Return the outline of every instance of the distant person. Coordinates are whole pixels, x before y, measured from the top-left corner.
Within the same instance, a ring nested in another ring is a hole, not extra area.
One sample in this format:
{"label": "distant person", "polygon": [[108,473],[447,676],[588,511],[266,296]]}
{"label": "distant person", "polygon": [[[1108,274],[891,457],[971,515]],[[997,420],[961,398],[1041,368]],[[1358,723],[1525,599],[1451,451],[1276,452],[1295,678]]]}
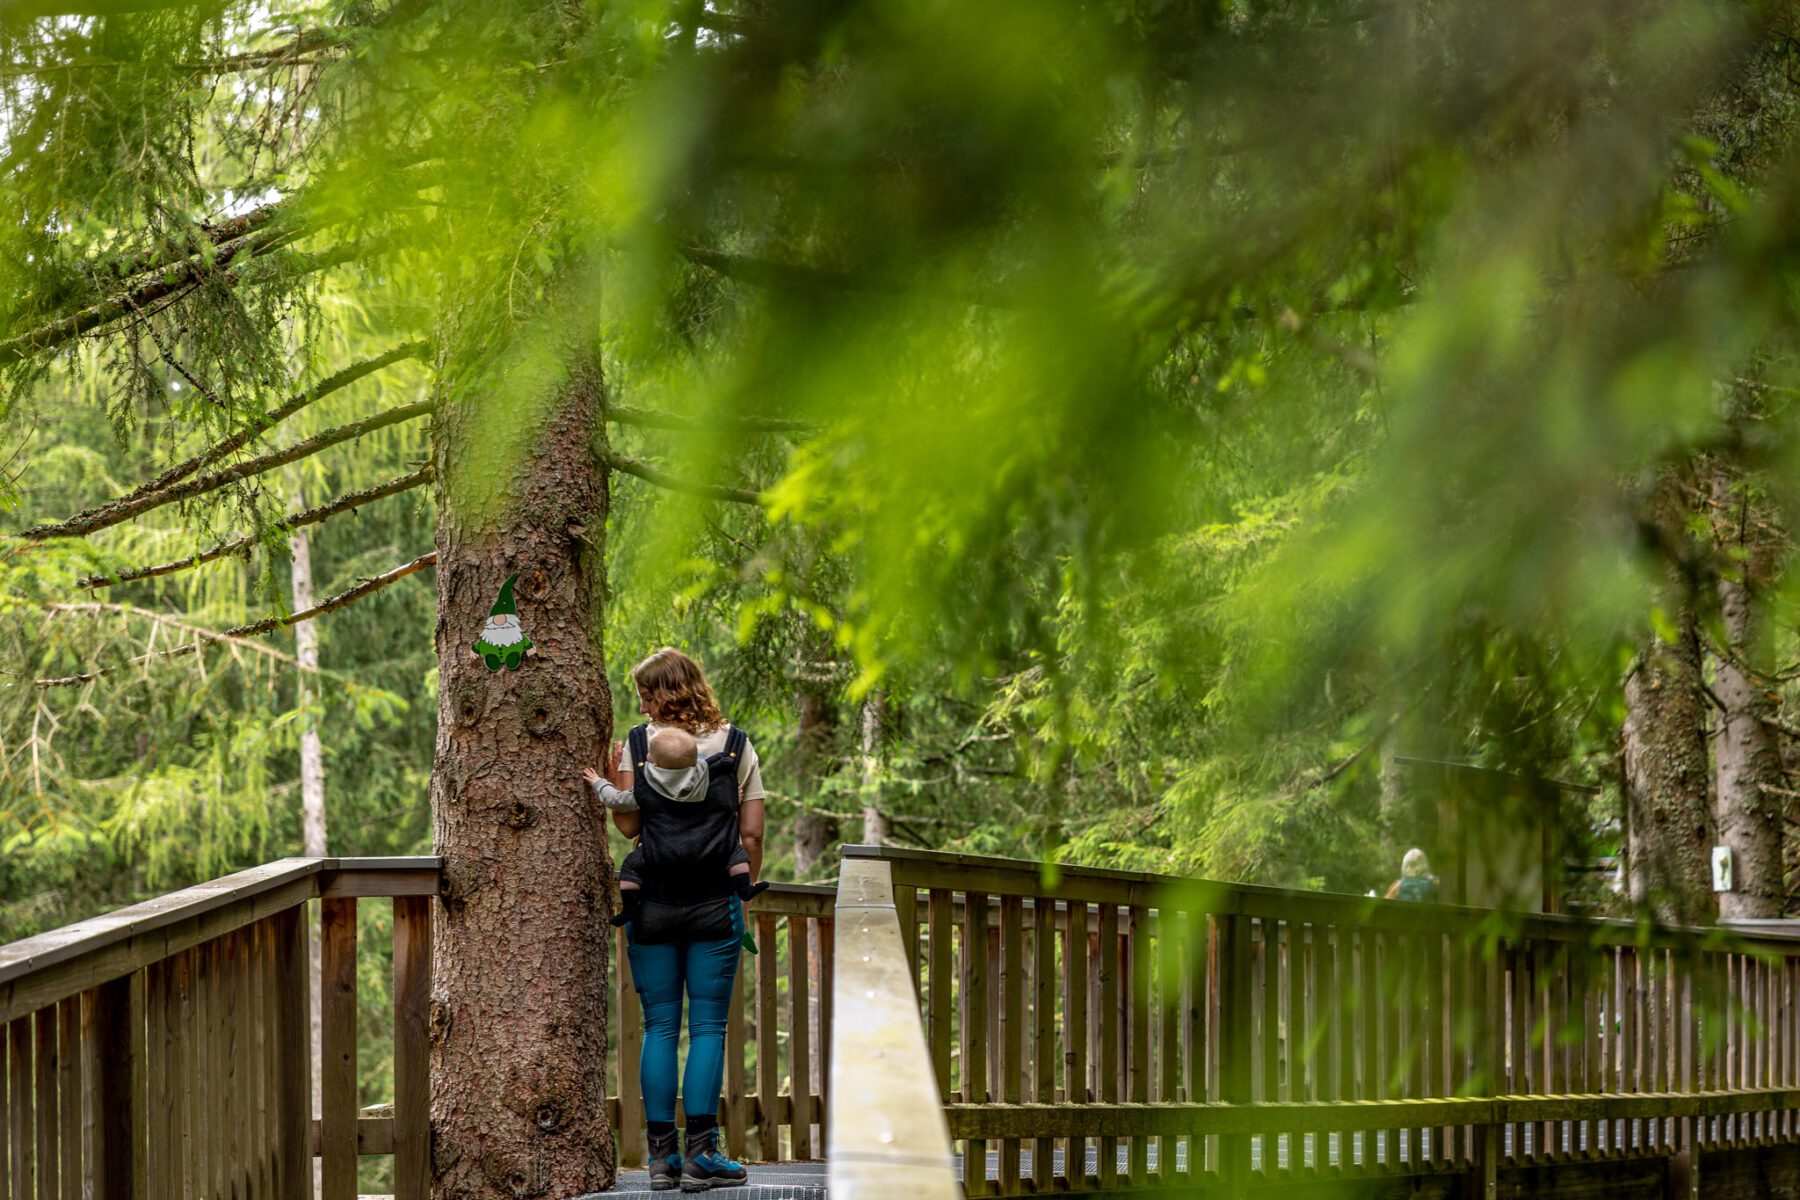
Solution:
{"label": "distant person", "polygon": [[1386,894],[1386,898],[1410,902],[1435,903],[1439,900],[1438,880],[1431,873],[1426,855],[1420,848],[1413,848],[1406,853],[1403,859],[1400,878],[1392,884]]}

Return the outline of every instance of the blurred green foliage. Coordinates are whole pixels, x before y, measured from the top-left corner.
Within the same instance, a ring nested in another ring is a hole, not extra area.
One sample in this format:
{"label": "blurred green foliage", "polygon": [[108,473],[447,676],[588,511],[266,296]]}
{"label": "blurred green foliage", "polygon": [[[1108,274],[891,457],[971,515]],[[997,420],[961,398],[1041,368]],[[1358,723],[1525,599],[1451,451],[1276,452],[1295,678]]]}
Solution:
{"label": "blurred green foliage", "polygon": [[[646,0],[241,4],[212,0],[103,17],[0,18],[0,449],[10,529],[65,516],[125,490],[345,364],[419,337],[433,352],[329,397],[257,443],[269,447],[419,398],[461,398],[494,435],[448,486],[500,496],[516,437],[573,353],[599,353],[612,403],[694,419],[695,432],[612,424],[611,449],[691,481],[760,489],[756,508],[663,494],[614,473],[606,647],[617,696],[635,659],[666,641],[694,650],[768,763],[776,873],[803,805],[853,839],[865,804],[884,810],[899,841],[1361,891],[1384,884],[1415,831],[1382,818],[1379,759],[1384,746],[1602,786],[1563,814],[1582,859],[1616,850],[1619,679],[1635,647],[1685,601],[1667,567],[1714,553],[1701,520],[1661,524],[1649,498],[1665,464],[1726,454],[1792,529],[1796,177],[1793,7],[1682,0],[1245,0],[955,4],[934,0]],[[435,721],[432,599],[421,575],[323,620],[325,678],[304,712],[290,664],[245,647],[150,662],[65,691],[30,684],[154,650],[163,617],[221,630],[285,605],[282,513],[401,474],[429,454],[419,421],[83,540],[0,544],[2,938],[298,849],[295,741],[306,720],[326,729],[333,850],[397,854],[429,847],[424,791]],[[433,537],[431,501],[411,492],[313,529],[320,596],[421,554]],[[178,557],[238,531],[259,536],[252,555],[98,596],[132,612],[57,613],[92,570]],[[60,317],[136,293],[133,270],[198,259],[170,293],[125,305],[85,338],[26,353]],[[1795,637],[1783,573],[1763,654],[1785,701]],[[811,688],[834,715],[819,757],[800,764],[796,694]],[[733,429],[742,416],[802,419],[810,431],[771,437]],[[885,717],[866,757],[858,714],[875,696]],[[262,233],[221,232],[277,203]]]}

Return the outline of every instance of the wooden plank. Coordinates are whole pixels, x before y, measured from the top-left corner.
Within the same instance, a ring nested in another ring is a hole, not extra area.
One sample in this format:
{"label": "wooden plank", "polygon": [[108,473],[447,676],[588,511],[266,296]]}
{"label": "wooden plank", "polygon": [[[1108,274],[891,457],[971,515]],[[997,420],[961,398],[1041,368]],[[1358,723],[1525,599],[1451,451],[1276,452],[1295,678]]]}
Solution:
{"label": "wooden plank", "polygon": [[[988,1025],[987,896],[978,892],[968,892],[965,899],[960,984],[962,1012],[960,1059],[962,1078],[961,1092],[966,1102],[985,1102],[990,1098],[987,1067]],[[989,1194],[985,1173],[986,1144],[979,1140],[969,1140],[965,1147],[965,1188],[972,1197]]]}
{"label": "wooden plank", "polygon": [[[214,975],[207,946],[199,945],[187,951],[192,956],[193,1016],[193,1093],[192,1136],[190,1148],[192,1155],[193,1196],[214,1197],[210,1131],[213,1127],[217,1083],[212,1069],[217,1052],[212,1039],[213,987]],[[309,1152],[308,1178],[311,1173]]]}
{"label": "wooden plank", "polygon": [[948,1103],[952,1090],[951,1060],[953,1017],[952,960],[952,891],[939,888],[929,892],[928,1001],[928,1041],[934,1073],[942,1098]]}
{"label": "wooden plank", "polygon": [[173,1062],[174,1041],[170,1033],[170,1015],[175,1005],[174,959],[150,964],[145,968],[147,1077],[148,1163],[151,1195],[175,1197],[180,1194],[179,1170],[174,1156],[182,1148],[174,1122],[178,1119],[178,1100],[175,1093],[179,1083],[179,1069]]}
{"label": "wooden plank", "polygon": [[12,1168],[12,1147],[15,1137],[13,1124],[10,1076],[9,1037],[0,1031],[0,1195],[10,1200],[16,1191]]}
{"label": "wooden plank", "polygon": [[[1284,1098],[1294,1101],[1310,1099],[1305,1090],[1305,1053],[1307,1029],[1304,1010],[1307,988],[1307,955],[1305,926],[1291,922],[1285,929],[1283,966],[1284,1074]],[[1288,1134],[1288,1173],[1298,1174],[1304,1171],[1304,1144],[1300,1134]]]}
{"label": "wooden plank", "polygon": [[321,901],[321,1168],[321,1200],[357,1200],[356,1122],[358,1113],[357,1088],[358,1073],[356,1007],[357,902],[355,898],[328,898]]}
{"label": "wooden plank", "polygon": [[[62,1200],[82,1200],[82,1148],[83,1132],[81,1107],[82,1095],[80,1076],[80,1002],[78,996],[60,1000],[57,1006],[58,1038],[58,1088],[60,1139],[59,1175]],[[4,1166],[0,1164],[0,1181],[5,1178]],[[0,1118],[0,1129],[4,1129],[4,1120]],[[0,1142],[4,1142],[4,1134],[0,1131]]]}
{"label": "wooden plank", "polygon": [[[1183,1001],[1184,974],[1181,957],[1183,945],[1181,916],[1165,906],[1157,914],[1155,963],[1157,970],[1155,1011],[1159,1024],[1158,1055],[1153,1074],[1154,1099],[1164,1102],[1182,1101],[1181,1022],[1186,1010]],[[1165,1182],[1174,1180],[1177,1157],[1175,1139],[1161,1139],[1158,1144],[1158,1176]]]}
{"label": "wooden plank", "polygon": [[1791,1089],[1755,1089],[1736,1092],[1695,1094],[1661,1093],[1551,1096],[1438,1097],[1347,1103],[1273,1101],[1238,1104],[1134,1103],[1128,1102],[1075,1106],[1030,1102],[947,1105],[946,1115],[954,1135],[995,1137],[1072,1136],[1081,1133],[1120,1137],[1215,1133],[1233,1135],[1288,1129],[1312,1132],[1336,1129],[1397,1131],[1415,1126],[1558,1122],[1596,1116],[1633,1121],[1661,1115],[1684,1117],[1705,1113],[1765,1112],[1800,1105],[1800,1093]]}
{"label": "wooden plank", "polygon": [[[1120,1048],[1118,954],[1118,909],[1112,904],[1101,904],[1098,911],[1099,939],[1099,958],[1094,965],[1099,982],[1099,1103],[1117,1103],[1120,1099]],[[1101,1137],[1098,1149],[1098,1175],[1101,1188],[1116,1187],[1118,1182],[1118,1143],[1116,1138]]]}
{"label": "wooden plank", "polygon": [[255,1086],[257,1099],[255,1196],[274,1196],[277,1184],[276,1147],[279,1133],[277,1108],[275,1102],[279,1084],[276,1049],[279,1043],[276,965],[277,960],[276,931],[273,921],[265,920],[253,926],[253,977],[252,1017],[255,1027]]}
{"label": "wooden plank", "polygon": [[278,1010],[275,1083],[277,1176],[276,1195],[283,1200],[304,1200],[311,1197],[313,1168],[309,1134],[311,1119],[311,1056],[310,1052],[311,1000],[310,959],[304,909],[291,909],[270,919],[276,950],[275,973]]}
{"label": "wooden plank", "polygon": [[829,1095],[830,1067],[834,1027],[833,994],[835,987],[835,916],[828,916],[814,920],[819,945],[821,989],[817,999],[820,1016],[820,1041],[814,1051],[820,1062],[821,1103],[815,1108],[820,1126],[821,1138],[828,1138],[830,1114],[827,1099]]}
{"label": "wooden plank", "polygon": [[133,1083],[134,1072],[139,1070],[144,1034],[130,976],[103,984],[93,992],[93,1012],[88,1029],[97,1055],[86,1064],[97,1065],[97,1079],[92,1098],[97,1116],[93,1200],[134,1200],[142,1194],[142,1149],[137,1130],[141,1115]]}
{"label": "wooden plank", "polygon": [[[1056,1097],[1056,1052],[1055,1033],[1057,968],[1056,963],[1057,921],[1050,897],[1040,895],[1035,902],[1032,942],[1033,949],[1034,1099],[1042,1104],[1054,1104]],[[1033,1184],[1038,1192],[1047,1192],[1053,1188],[1055,1140],[1041,1136],[1033,1146]]]}
{"label": "wooden plank", "polygon": [[[1150,1011],[1153,955],[1148,951],[1151,938],[1149,912],[1145,906],[1135,905],[1128,910],[1129,922],[1125,948],[1127,964],[1124,976],[1129,988],[1128,1024],[1129,1070],[1128,1074],[1129,1098],[1134,1103],[1145,1103],[1150,1099],[1152,1025]],[[1131,1181],[1141,1186],[1148,1182],[1148,1138],[1138,1137],[1131,1141],[1130,1160]]]}
{"label": "wooden plank", "polygon": [[[647,1161],[647,1136],[639,1066],[643,1035],[643,1009],[635,989],[629,953],[629,932],[621,926],[615,934],[618,1027],[617,1055],[621,1120],[615,1134],[620,1167],[640,1167]],[[759,931],[759,945],[769,946],[766,956],[772,963],[775,953],[772,941],[762,942]]]}
{"label": "wooden plank", "polygon": [[[1219,1098],[1222,1103],[1245,1104],[1252,1100],[1252,1010],[1253,998],[1251,928],[1249,918],[1230,915],[1219,920],[1218,974],[1219,1014],[1216,1037],[1219,1048]],[[1220,1194],[1228,1200],[1241,1200],[1247,1193],[1250,1171],[1250,1141],[1246,1135],[1222,1136],[1218,1142]]]}
{"label": "wooden plank", "polygon": [[[1314,1017],[1320,1035],[1317,1040],[1318,1056],[1315,1069],[1316,1092],[1313,1098],[1323,1102],[1340,1100],[1339,1072],[1341,1061],[1341,1049],[1346,1019],[1339,982],[1338,940],[1342,935],[1342,930],[1321,925],[1314,928],[1316,971],[1315,980],[1316,991]],[[1331,1174],[1334,1170],[1329,1162],[1329,1133],[1320,1137],[1316,1145],[1315,1159],[1321,1173]]]}
{"label": "wooden plank", "polygon": [[241,1196],[245,1194],[243,1171],[245,1163],[244,1135],[246,1114],[254,1100],[245,1090],[243,1075],[246,1060],[242,1038],[243,994],[242,962],[242,931],[235,931],[219,940],[224,1007],[221,1034],[224,1050],[226,1106],[220,1122],[226,1145],[222,1196]]}
{"label": "wooden plank", "polygon": [[803,917],[789,917],[787,923],[787,939],[789,955],[790,1057],[790,1075],[793,1093],[792,1155],[795,1160],[803,1161],[812,1159],[812,1128],[814,1117],[811,1105],[808,976],[808,920]]}
{"label": "wooden plank", "polygon": [[38,1010],[34,1020],[34,1059],[35,1089],[34,1102],[36,1141],[36,1200],[58,1200],[58,1173],[60,1157],[56,1087],[58,1071],[56,1026],[56,1006]]}
{"label": "wooden plank", "polygon": [[[1023,903],[1021,895],[1011,894],[1000,897],[1000,962],[1001,999],[999,1032],[1002,1056],[999,1081],[1002,1100],[1015,1105],[1022,1100],[1024,1013],[1022,980]],[[1017,1138],[1006,1138],[999,1147],[999,1184],[1002,1194],[1016,1194],[1020,1187],[1019,1144]]]}
{"label": "wooden plank", "polygon": [[[1511,942],[1507,946],[1507,964],[1509,971],[1509,1001],[1507,1035],[1507,1094],[1528,1094],[1530,1090],[1528,1079],[1528,1047],[1530,996],[1529,971],[1529,943]],[[1528,1132],[1522,1125],[1515,1124],[1510,1131],[1512,1141],[1511,1160],[1519,1164],[1529,1161],[1527,1144]]]}
{"label": "wooden plank", "polygon": [[[1449,1025],[1454,1008],[1451,975],[1447,969],[1443,935],[1426,935],[1422,973],[1426,1043],[1425,1072],[1426,1086],[1420,1094],[1427,1096],[1442,1096],[1454,1094],[1450,1079],[1450,1051]],[[1454,1132],[1450,1127],[1438,1127],[1428,1131],[1431,1139],[1430,1154],[1424,1158],[1427,1163],[1441,1169],[1448,1169],[1452,1161],[1450,1147]]]}
{"label": "wooden plank", "polygon": [[[1064,1029],[1064,1055],[1065,1103],[1084,1105],[1089,1099],[1088,1083],[1089,1025],[1088,992],[1088,908],[1085,903],[1071,902],[1066,907],[1063,951]],[[1065,1143],[1065,1175],[1068,1186],[1079,1189],[1086,1181],[1087,1138],[1074,1136]]]}
{"label": "wooden plank", "polygon": [[431,974],[431,897],[407,896],[393,900],[394,1109],[394,1200],[428,1200],[430,1189],[429,1013]]}
{"label": "wooden plank", "polygon": [[211,1103],[205,1124],[208,1164],[207,1185],[212,1196],[224,1200],[230,1197],[230,1164],[227,1128],[234,1101],[229,1090],[230,1061],[225,1033],[227,977],[221,938],[215,938],[201,947],[208,966],[208,985],[204,996],[208,1006],[207,1036],[209,1049],[208,1086]]}
{"label": "wooden plank", "polygon": [[776,1161],[781,1158],[780,1127],[771,1116],[772,1106],[779,1094],[781,1076],[778,1055],[777,1033],[779,1022],[777,976],[777,925],[775,915],[758,911],[757,916],[757,941],[762,950],[758,957],[757,989],[758,1095],[762,1116],[758,1123],[758,1155],[765,1161]]}
{"label": "wooden plank", "polygon": [[36,1143],[32,1094],[32,1055],[31,1018],[25,1015],[10,1022],[8,1028],[8,1067],[10,1102],[11,1196],[15,1200],[26,1200],[33,1195]]}

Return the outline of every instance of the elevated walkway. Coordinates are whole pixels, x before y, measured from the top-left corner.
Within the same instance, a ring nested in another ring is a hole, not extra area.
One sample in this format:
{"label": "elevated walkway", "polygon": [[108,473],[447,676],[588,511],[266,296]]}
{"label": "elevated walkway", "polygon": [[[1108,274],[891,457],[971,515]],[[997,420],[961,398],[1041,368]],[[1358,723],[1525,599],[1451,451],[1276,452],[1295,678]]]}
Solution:
{"label": "elevated walkway", "polygon": [[[921,1200],[1066,1192],[1093,1196],[1581,1196],[1700,1199],[1800,1195],[1800,942],[1786,926],[1690,930],[1382,901],[986,858],[846,846],[838,888],[778,884],[751,909],[762,954],[745,958],[728,1024],[723,1130],[733,1155],[756,1164],[750,1197]],[[425,1200],[430,1192],[427,1042],[432,932],[442,864],[426,859],[286,859],[0,948],[0,1200],[310,1199],[316,1161],[326,1200],[354,1198],[362,1158],[389,1158],[395,1200]],[[635,1085],[639,1011],[619,953],[609,1067],[624,1194],[642,1180],[643,1116]],[[392,1103],[358,1108],[359,962],[391,958]],[[316,912],[324,983],[322,1117],[311,1116],[309,912]],[[361,904],[391,919],[358,925]]]}

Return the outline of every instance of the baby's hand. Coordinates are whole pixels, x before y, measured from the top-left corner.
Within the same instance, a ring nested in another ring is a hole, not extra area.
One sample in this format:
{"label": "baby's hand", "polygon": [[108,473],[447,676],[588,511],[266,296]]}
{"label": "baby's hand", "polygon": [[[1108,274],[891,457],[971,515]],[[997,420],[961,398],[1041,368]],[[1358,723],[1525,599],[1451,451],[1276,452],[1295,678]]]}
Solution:
{"label": "baby's hand", "polygon": [[590,766],[583,766],[582,773],[585,781],[591,786],[597,783],[602,777]]}

